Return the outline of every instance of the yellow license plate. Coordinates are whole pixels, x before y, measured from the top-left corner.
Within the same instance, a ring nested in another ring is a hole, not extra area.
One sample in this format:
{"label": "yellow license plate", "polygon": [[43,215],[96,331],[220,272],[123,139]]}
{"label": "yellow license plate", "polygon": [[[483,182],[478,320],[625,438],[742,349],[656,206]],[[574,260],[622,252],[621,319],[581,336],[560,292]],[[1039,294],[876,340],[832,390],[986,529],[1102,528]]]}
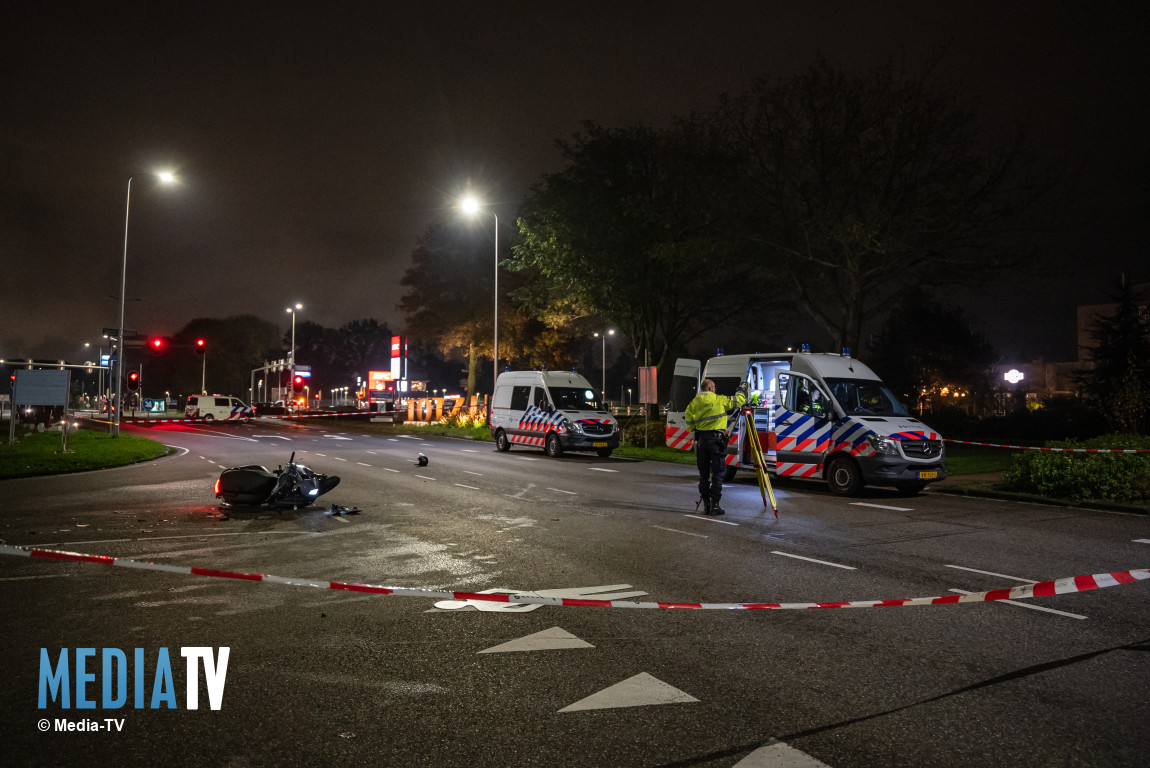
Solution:
{"label": "yellow license plate", "polygon": [[924,480],[931,479],[937,479],[938,475],[938,471],[920,471],[918,474],[919,478]]}
{"label": "yellow license plate", "polygon": [[592,447],[599,448],[603,448],[608,447],[608,443],[606,442],[594,442]]}

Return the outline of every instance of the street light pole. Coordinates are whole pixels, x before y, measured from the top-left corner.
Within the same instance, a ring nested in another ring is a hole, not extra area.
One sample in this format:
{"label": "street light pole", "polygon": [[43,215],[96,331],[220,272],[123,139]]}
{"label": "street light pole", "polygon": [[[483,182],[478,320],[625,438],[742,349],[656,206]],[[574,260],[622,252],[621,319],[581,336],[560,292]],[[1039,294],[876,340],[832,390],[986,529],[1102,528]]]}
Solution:
{"label": "street light pole", "polygon": [[606,368],[605,357],[605,347],[607,335],[615,335],[615,329],[609,329],[602,332],[595,332],[595,337],[601,337],[602,341],[602,371],[601,392],[601,396],[604,397],[604,408],[606,408],[606,399],[605,372]]}
{"label": "street light pole", "polygon": [[[112,427],[112,437],[118,437],[120,432],[123,367],[125,350],[124,335],[126,275],[130,206],[131,183],[134,175],[128,178],[125,212],[124,239],[121,277],[119,319],[116,343],[117,347],[117,360],[115,368],[115,409]],[[169,172],[145,174],[157,177],[161,182],[166,184],[174,181],[174,175]]]}
{"label": "street light pole", "polygon": [[[499,373],[498,368],[499,363],[498,346],[498,269],[499,263],[498,254],[499,238],[498,233],[499,221],[497,215],[492,211],[485,211],[494,218],[494,328],[493,351],[494,366],[493,377],[493,389]],[[470,195],[461,200],[461,208],[467,215],[475,215],[481,211],[481,206],[478,200]]]}
{"label": "street light pole", "polygon": [[[290,372],[288,381],[294,386],[295,368],[295,334],[296,312],[302,308],[302,304],[298,303],[293,307],[289,307],[285,310],[292,315],[291,347],[290,364]],[[288,398],[284,397],[285,404]]]}

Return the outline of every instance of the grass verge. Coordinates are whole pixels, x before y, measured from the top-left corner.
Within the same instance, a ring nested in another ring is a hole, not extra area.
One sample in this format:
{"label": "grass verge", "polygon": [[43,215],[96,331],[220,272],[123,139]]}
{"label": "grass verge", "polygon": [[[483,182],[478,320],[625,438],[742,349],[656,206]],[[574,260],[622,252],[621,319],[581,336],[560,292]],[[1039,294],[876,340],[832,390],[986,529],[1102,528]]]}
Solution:
{"label": "grass verge", "polygon": [[175,451],[153,440],[122,433],[117,439],[106,433],[82,429],[67,436],[67,452],[61,452],[61,434],[57,431],[31,432],[19,437],[14,445],[8,445],[6,438],[0,445],[0,479],[59,474],[115,467],[152,460]]}

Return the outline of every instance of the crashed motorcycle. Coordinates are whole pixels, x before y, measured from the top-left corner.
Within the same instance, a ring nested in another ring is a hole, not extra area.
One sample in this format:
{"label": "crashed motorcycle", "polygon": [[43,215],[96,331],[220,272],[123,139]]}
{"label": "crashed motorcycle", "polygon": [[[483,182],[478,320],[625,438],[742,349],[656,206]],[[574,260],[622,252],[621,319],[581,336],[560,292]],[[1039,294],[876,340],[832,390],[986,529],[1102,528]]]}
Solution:
{"label": "crashed motorcycle", "polygon": [[260,506],[265,504],[276,509],[297,509],[309,506],[319,497],[336,487],[340,481],[339,477],[315,473],[304,465],[295,463],[293,450],[286,467],[282,466],[273,471],[259,465],[249,465],[230,468],[223,471],[215,484],[215,494],[226,506]]}

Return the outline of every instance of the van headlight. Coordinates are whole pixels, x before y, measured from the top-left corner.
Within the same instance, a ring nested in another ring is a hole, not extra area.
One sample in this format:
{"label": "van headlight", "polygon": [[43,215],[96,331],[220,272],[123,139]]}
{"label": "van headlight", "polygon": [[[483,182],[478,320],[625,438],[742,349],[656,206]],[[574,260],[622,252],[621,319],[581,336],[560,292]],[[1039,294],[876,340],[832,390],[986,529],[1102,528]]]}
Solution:
{"label": "van headlight", "polygon": [[867,439],[876,453],[884,455],[898,455],[898,450],[896,441],[888,437],[884,437],[876,435],[868,435]]}
{"label": "van headlight", "polygon": [[583,430],[582,425],[577,422],[568,422],[566,426],[570,431],[582,434]]}

